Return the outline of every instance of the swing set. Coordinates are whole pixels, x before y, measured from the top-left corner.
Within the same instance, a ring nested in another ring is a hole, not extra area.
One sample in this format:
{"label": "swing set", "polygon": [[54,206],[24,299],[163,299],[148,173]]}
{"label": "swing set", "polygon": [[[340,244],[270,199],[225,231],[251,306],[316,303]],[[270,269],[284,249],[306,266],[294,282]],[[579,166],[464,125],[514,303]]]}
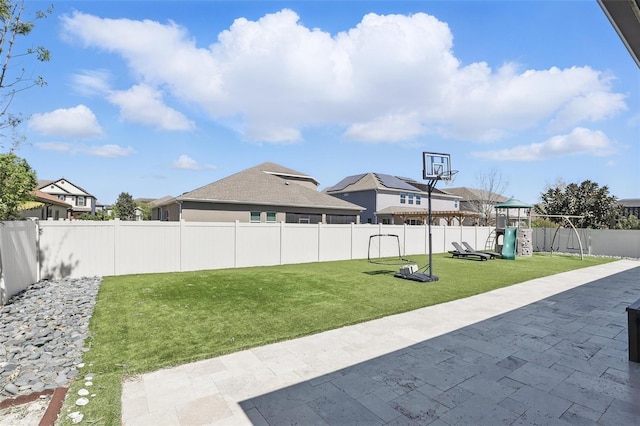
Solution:
{"label": "swing set", "polygon": [[[578,231],[571,220],[572,219],[583,219],[585,216],[573,215],[538,215],[538,216],[550,218],[561,218],[562,220],[558,225],[554,233],[551,244],[551,255],[554,251],[554,245],[560,229],[566,222],[573,231],[574,232],[567,237],[568,239],[566,248],[570,250],[579,250],[581,261],[584,257],[584,251],[581,238]],[[558,237],[558,246],[556,252],[559,251],[560,246],[560,242]],[[578,246],[575,246],[576,239]],[[573,236],[575,236],[575,240],[574,241]],[[546,233],[545,236],[546,239]]]}

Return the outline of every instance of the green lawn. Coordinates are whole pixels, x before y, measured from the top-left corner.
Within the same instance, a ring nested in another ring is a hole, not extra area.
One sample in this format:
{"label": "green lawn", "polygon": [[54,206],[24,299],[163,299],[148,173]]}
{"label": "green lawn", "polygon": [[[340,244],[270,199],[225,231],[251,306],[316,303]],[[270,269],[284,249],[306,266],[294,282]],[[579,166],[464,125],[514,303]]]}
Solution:
{"label": "green lawn", "polygon": [[[104,278],[90,325],[92,337],[84,343],[90,349],[85,355],[80,377],[89,373],[95,373],[90,391],[96,394],[84,408],[73,408],[77,390],[84,387],[84,380],[78,379],[72,384],[59,424],[72,424],[66,417],[67,407],[86,415],[83,423],[113,425],[120,424],[121,382],[124,376],[151,371],[318,332],[473,295],[527,280],[570,270],[608,262],[613,259],[586,257],[583,261],[574,256],[536,254],[530,258],[519,258],[514,261],[501,260],[481,261],[454,259],[447,255],[434,255],[434,274],[440,278],[438,282],[424,283],[394,278],[401,264],[378,264],[360,260],[177,273],[134,275]],[[428,262],[427,256],[411,256],[421,266]]]}

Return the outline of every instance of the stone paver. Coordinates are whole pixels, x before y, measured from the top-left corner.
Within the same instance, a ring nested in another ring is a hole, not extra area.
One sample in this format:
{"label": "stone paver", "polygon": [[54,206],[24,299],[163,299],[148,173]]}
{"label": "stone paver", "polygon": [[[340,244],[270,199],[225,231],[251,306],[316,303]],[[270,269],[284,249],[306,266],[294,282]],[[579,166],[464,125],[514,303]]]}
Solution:
{"label": "stone paver", "polygon": [[640,297],[640,261],[622,260],[616,262],[538,279],[472,297],[319,334],[143,375],[123,385],[122,421],[124,425],[283,425],[287,424],[340,425],[461,425],[599,424],[606,425],[632,424],[640,415],[640,364],[628,362],[625,307]]}

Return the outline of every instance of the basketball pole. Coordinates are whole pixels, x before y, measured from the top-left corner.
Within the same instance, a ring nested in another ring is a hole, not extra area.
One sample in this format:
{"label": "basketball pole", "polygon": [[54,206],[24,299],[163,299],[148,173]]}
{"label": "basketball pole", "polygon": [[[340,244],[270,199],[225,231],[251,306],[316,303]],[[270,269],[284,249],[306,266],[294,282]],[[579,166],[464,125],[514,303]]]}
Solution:
{"label": "basketball pole", "polygon": [[432,256],[432,230],[431,226],[432,218],[432,211],[431,198],[432,190],[437,182],[437,179],[433,179],[429,181],[427,189],[428,189],[428,236],[429,258],[429,282],[438,281],[438,277],[433,275]]}

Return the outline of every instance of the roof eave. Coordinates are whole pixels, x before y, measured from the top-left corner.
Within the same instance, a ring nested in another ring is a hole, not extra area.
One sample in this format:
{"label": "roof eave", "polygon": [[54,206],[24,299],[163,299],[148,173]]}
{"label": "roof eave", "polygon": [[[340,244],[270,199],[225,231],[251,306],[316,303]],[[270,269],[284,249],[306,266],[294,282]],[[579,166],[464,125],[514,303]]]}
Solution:
{"label": "roof eave", "polygon": [[186,198],[178,197],[175,201],[182,202],[190,202],[213,203],[243,205],[277,206],[282,207],[303,207],[308,208],[331,209],[342,210],[363,211],[367,209],[361,207],[335,206],[312,204],[281,203],[275,202],[267,202],[243,200],[231,200],[213,199],[191,198]]}

